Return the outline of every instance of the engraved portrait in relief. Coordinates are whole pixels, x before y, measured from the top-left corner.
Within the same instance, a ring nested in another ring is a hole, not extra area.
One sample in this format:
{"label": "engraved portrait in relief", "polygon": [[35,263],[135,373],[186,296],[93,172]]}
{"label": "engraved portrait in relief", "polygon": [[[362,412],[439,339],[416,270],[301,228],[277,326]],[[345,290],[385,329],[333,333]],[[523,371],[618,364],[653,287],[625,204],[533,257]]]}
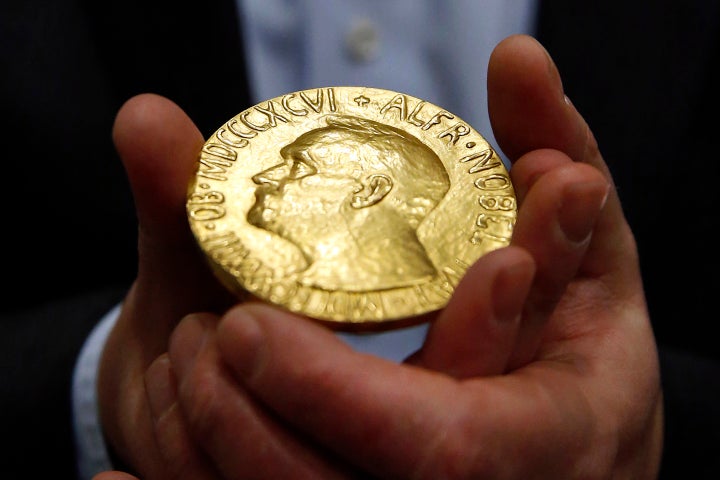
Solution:
{"label": "engraved portrait in relief", "polygon": [[449,177],[439,157],[417,138],[399,129],[370,120],[348,116],[329,115],[325,117],[326,125],[306,132],[280,149],[278,163],[251,177],[256,186],[255,200],[246,217],[250,224],[274,233],[296,245],[305,257],[308,267],[298,274],[297,280],[304,285],[330,290],[359,291],[387,289],[413,285],[427,281],[436,275],[436,270],[416,233],[418,226],[441,200],[450,188]]}

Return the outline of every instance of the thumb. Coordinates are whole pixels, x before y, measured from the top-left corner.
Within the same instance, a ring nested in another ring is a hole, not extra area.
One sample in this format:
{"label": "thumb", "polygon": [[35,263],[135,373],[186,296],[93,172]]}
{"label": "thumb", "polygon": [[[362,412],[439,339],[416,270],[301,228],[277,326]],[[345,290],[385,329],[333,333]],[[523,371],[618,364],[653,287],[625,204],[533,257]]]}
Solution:
{"label": "thumb", "polygon": [[153,94],[142,94],[129,99],[118,112],[113,128],[113,141],[123,163],[131,185],[141,229],[150,239],[168,244],[175,244],[188,240],[184,206],[188,182],[195,168],[196,157],[203,144],[203,137],[195,125],[181,108],[166,98]]}
{"label": "thumb", "polygon": [[[142,94],[127,101],[118,112],[113,129],[113,140],[126,170],[134,197],[139,225],[139,260],[137,277],[123,303],[121,312],[105,344],[98,372],[98,393],[101,419],[106,436],[120,458],[134,463],[139,472],[150,472],[163,465],[155,445],[143,383],[143,374],[153,360],[166,351],[170,334],[178,321],[191,311],[211,310],[210,305],[217,307],[224,290],[220,288],[196,247],[186,219],[185,208],[186,191],[203,141],[200,133],[185,113],[174,103],[158,95]],[[128,417],[134,420],[128,425]]]}
{"label": "thumb", "polygon": [[142,94],[129,99],[119,110],[113,128],[113,140],[126,170],[133,194],[139,225],[139,262],[137,279],[125,302],[120,320],[141,329],[148,361],[165,351],[168,337],[176,322],[190,311],[210,310],[222,299],[225,303],[229,296],[222,290],[200,254],[188,225],[185,206],[188,185],[196,167],[197,156],[203,144],[203,137],[192,121],[179,106],[166,98],[153,94]]}

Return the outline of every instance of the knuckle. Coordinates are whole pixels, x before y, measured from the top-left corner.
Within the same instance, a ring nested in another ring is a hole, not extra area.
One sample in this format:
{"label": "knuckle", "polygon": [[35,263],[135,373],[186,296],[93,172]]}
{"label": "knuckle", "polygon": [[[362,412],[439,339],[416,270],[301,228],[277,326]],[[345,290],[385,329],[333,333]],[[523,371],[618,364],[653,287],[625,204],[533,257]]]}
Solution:
{"label": "knuckle", "polygon": [[188,381],[183,387],[185,395],[186,401],[183,409],[187,418],[188,424],[193,433],[201,439],[205,439],[209,437],[215,428],[221,421],[222,402],[217,386],[217,377],[207,370],[196,370]]}

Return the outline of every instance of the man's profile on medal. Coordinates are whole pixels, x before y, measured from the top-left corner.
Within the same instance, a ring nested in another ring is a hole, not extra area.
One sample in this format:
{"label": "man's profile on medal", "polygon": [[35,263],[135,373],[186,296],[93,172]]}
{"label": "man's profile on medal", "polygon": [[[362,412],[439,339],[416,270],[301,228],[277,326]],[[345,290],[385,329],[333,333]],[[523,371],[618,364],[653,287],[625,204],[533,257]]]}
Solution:
{"label": "man's profile on medal", "polygon": [[274,233],[296,245],[305,257],[308,267],[298,274],[298,281],[305,285],[330,290],[358,291],[388,289],[422,283],[436,275],[436,270],[416,233],[418,226],[443,198],[450,186],[449,177],[439,157],[418,139],[399,129],[370,120],[347,116],[327,116],[325,126],[308,131],[280,150],[282,161],[251,177],[256,186],[255,202],[246,215],[250,224]]}

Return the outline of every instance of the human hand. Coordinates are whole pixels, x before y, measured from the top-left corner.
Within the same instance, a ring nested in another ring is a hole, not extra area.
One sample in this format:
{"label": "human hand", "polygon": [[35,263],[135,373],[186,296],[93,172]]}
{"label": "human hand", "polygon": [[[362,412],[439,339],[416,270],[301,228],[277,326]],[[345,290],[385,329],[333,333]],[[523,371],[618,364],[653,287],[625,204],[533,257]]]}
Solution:
{"label": "human hand", "polygon": [[202,136],[187,115],[171,101],[157,95],[143,94],[128,100],[119,111],[113,128],[113,139],[125,167],[133,192],[139,224],[138,241],[139,261],[137,278],[125,299],[117,322],[107,341],[101,361],[98,380],[98,390],[101,420],[109,446],[118,458],[148,478],[162,478],[162,464],[160,454],[155,448],[150,411],[145,392],[144,375],[151,362],[167,350],[168,339],[179,318],[193,311],[223,311],[235,301],[218,284],[201,257],[187,224],[185,209],[187,186],[196,166],[196,156],[203,143]]}
{"label": "human hand", "polygon": [[662,440],[662,407],[656,349],[646,309],[633,236],[625,220],[606,165],[585,122],[564,97],[558,73],[541,47],[533,40],[520,35],[500,43],[491,60],[488,81],[490,111],[496,138],[514,164],[511,172],[521,205],[511,247],[490,253],[470,268],[448,306],[433,323],[423,348],[401,365],[353,351],[327,330],[298,317],[266,306],[250,304],[232,309],[220,318],[210,313],[187,316],[174,333],[170,346],[171,364],[162,356],[148,372],[148,378],[176,379],[148,383],[153,412],[158,445],[168,464],[183,465],[172,478],[193,478],[186,473],[237,478],[349,478],[362,474],[381,478],[654,478],[658,472]]}

